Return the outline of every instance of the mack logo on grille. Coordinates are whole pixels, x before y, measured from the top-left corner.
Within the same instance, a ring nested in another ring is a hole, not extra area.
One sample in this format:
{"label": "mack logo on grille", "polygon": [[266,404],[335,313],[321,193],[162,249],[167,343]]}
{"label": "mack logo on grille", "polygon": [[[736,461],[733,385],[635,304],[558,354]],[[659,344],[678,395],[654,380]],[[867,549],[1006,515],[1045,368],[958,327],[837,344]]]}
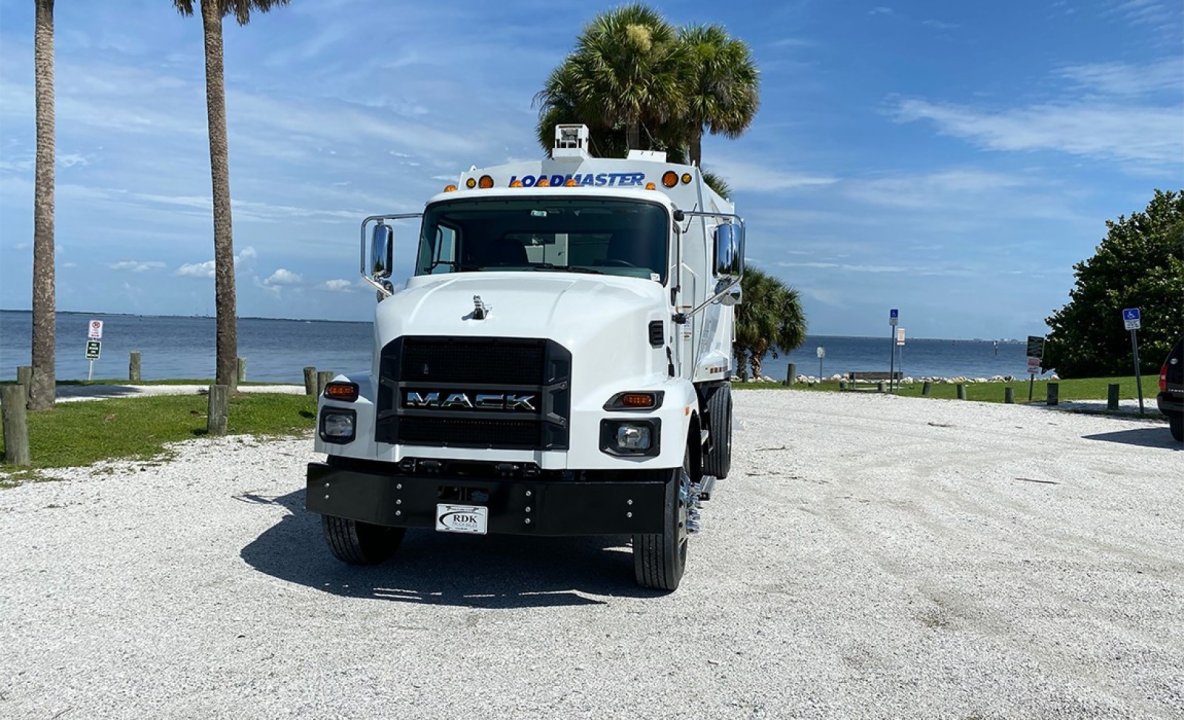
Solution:
{"label": "mack logo on grille", "polygon": [[465,410],[497,410],[515,412],[537,412],[535,404],[536,395],[532,394],[497,393],[431,392],[422,393],[408,390],[404,397],[404,406],[410,408],[431,408]]}

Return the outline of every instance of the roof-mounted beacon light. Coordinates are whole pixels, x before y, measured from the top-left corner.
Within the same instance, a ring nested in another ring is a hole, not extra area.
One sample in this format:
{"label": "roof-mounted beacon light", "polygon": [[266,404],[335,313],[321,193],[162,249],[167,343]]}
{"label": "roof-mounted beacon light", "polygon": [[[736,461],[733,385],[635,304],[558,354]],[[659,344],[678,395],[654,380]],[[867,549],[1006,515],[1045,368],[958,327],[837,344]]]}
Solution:
{"label": "roof-mounted beacon light", "polygon": [[551,154],[553,159],[569,158],[586,159],[590,157],[587,149],[589,141],[589,130],[587,126],[582,124],[561,124],[556,126],[555,133],[555,144]]}

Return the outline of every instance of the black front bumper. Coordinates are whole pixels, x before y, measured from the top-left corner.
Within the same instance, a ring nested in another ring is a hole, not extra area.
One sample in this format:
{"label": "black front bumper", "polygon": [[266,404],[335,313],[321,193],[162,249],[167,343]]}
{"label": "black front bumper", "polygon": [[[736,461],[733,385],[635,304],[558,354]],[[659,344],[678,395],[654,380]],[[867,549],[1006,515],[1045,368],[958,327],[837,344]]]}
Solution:
{"label": "black front bumper", "polygon": [[488,530],[489,534],[578,535],[602,535],[662,532],[668,495],[676,494],[675,473],[621,473],[614,478],[588,481],[570,479],[478,478],[463,476],[404,474],[391,464],[389,473],[381,471],[381,465],[369,462],[366,469],[332,467],[323,463],[308,464],[306,506],[312,512],[384,526],[435,529],[438,504],[468,504],[488,507]]}

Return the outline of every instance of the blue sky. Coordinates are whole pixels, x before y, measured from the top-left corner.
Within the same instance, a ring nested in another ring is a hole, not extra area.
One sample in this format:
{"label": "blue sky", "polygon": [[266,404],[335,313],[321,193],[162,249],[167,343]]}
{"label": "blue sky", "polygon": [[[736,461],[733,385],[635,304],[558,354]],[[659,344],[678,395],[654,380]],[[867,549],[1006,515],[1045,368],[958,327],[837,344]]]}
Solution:
{"label": "blue sky", "polygon": [[[1017,337],[1045,332],[1043,319],[1067,300],[1074,263],[1090,256],[1105,233],[1104,220],[1145,208],[1154,190],[1184,187],[1184,10],[1178,0],[860,3],[817,0],[779,3],[653,2],[674,24],[719,23],[750,44],[761,73],[762,107],[750,131],[739,140],[707,138],[703,164],[727,178],[749,227],[749,260],[801,290],[812,333],[878,335],[886,332],[888,307],[898,307],[911,337]],[[296,0],[241,27],[225,22],[227,100],[240,315],[365,320],[372,316],[373,294],[357,285],[357,222],[367,213],[413,211],[464,168],[538,157],[531,99],[587,21],[610,4],[506,0],[502,2],[396,3],[379,0]],[[115,0],[101,3],[57,2],[57,303],[62,310],[156,314],[213,314],[212,229],[200,19],[179,17],[168,0]],[[34,130],[31,1],[0,0],[0,308],[30,307]],[[409,267],[411,244],[406,233],[397,245],[402,267]]]}

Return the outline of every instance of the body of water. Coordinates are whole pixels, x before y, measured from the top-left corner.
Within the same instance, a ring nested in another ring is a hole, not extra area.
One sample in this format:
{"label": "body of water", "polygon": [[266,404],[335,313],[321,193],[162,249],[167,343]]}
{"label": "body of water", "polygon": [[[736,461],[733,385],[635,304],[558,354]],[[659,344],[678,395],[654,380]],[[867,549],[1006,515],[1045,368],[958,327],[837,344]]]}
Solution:
{"label": "body of water", "polygon": [[[101,358],[94,364],[94,378],[126,379],[129,351],[141,351],[143,379],[208,378],[214,377],[215,329],[214,318],[59,313],[57,320],[57,375],[60,380],[87,378],[87,362],[84,357],[89,319],[104,320]],[[238,354],[247,360],[247,380],[302,384],[302,368],[309,365],[336,371],[353,371],[371,368],[372,325],[367,322],[343,322],[241,318],[238,322]],[[909,339],[897,361],[908,376],[987,377],[998,375],[1024,376],[1026,346],[1020,342],[975,340]],[[887,331],[883,338],[825,336],[810,336],[802,347],[777,359],[767,355],[762,373],[784,380],[788,362],[795,362],[799,374],[818,375],[817,347],[824,346],[823,375],[856,371],[888,371],[891,346]],[[15,379],[17,366],[30,364],[31,313],[27,311],[0,311],[0,379]]]}

